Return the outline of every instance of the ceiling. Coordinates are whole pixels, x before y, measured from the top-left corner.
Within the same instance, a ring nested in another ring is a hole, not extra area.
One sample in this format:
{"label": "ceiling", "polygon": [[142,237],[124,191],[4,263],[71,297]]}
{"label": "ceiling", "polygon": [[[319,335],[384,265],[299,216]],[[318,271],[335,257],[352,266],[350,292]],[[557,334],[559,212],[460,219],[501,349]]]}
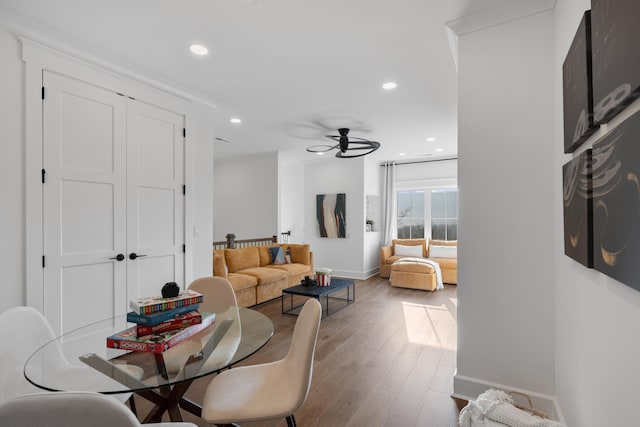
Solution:
{"label": "ceiling", "polygon": [[[457,156],[457,83],[456,68],[445,23],[506,6],[519,0],[122,0],[0,0],[0,16],[4,15],[4,22],[17,21],[47,37],[140,72],[178,88],[216,107],[211,118],[217,137],[231,142],[214,141],[216,158],[279,150],[283,150],[314,160],[317,155],[305,152],[306,146],[331,143],[324,135],[335,134],[338,127],[352,128],[350,135],[379,141],[383,146],[372,156],[381,160],[400,160],[452,157]],[[197,57],[188,50],[192,43],[204,44],[210,50],[207,56]],[[386,81],[394,81],[399,86],[390,92],[380,87]],[[242,118],[241,124],[229,123],[231,117]],[[332,151],[323,157],[334,159]]]}

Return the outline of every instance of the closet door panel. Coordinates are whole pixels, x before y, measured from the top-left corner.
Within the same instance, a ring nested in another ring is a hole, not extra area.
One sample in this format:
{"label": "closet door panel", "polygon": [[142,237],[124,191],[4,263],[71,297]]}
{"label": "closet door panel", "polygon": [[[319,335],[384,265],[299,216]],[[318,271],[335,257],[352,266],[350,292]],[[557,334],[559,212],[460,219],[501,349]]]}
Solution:
{"label": "closet door panel", "polygon": [[126,263],[111,259],[126,250],[126,177],[125,102],[122,96],[78,80],[44,71],[42,80],[47,93],[43,103],[43,165],[45,180],[43,184],[43,214],[44,296],[43,311],[56,333],[64,333],[92,322],[125,313],[127,306],[126,283]]}
{"label": "closet door panel", "polygon": [[140,101],[131,100],[127,101],[127,144],[128,158],[127,199],[128,251],[142,256],[128,262],[128,279],[130,298],[158,294],[164,283],[174,281],[184,289],[184,196],[182,191],[184,182],[184,116],[163,109]]}

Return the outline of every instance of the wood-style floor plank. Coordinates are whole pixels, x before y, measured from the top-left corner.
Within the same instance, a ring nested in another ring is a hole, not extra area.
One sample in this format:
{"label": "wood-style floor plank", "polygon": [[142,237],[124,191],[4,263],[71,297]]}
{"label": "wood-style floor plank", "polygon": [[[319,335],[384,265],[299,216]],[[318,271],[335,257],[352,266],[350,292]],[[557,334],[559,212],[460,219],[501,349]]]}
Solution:
{"label": "wood-style floor plank", "polygon": [[[377,277],[357,281],[356,302],[322,321],[317,342],[312,385],[306,402],[295,415],[299,427],[377,427],[381,426],[396,427],[456,427],[460,408],[467,403],[450,398],[456,364],[457,326],[457,305],[456,286],[448,285],[441,291],[431,292],[390,287],[388,280]],[[296,318],[281,314],[281,303],[279,299],[254,307],[274,321],[274,336],[264,348],[241,364],[249,365],[278,360],[286,355]],[[201,378],[193,383],[185,396],[200,403],[210,378]],[[242,424],[246,427],[286,427],[285,419]],[[139,413],[143,416],[151,407],[143,398],[135,397]],[[205,422],[183,411],[185,419],[200,426],[209,426]]]}

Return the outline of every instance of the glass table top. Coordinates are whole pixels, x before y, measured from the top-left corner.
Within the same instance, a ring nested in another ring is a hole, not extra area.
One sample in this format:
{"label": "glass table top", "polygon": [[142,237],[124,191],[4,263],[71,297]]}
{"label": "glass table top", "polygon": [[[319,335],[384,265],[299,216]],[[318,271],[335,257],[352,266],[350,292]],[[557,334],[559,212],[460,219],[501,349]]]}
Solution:
{"label": "glass table top", "polygon": [[146,390],[192,380],[211,374],[234,364],[250,356],[264,346],[273,335],[273,324],[268,317],[252,309],[232,307],[215,307],[215,322],[198,333],[162,353],[136,352],[106,347],[106,338],[134,325],[126,322],[126,315],[90,324],[50,341],[31,355],[24,366],[24,375],[28,381],[40,388],[53,391],[90,391],[111,394]]}

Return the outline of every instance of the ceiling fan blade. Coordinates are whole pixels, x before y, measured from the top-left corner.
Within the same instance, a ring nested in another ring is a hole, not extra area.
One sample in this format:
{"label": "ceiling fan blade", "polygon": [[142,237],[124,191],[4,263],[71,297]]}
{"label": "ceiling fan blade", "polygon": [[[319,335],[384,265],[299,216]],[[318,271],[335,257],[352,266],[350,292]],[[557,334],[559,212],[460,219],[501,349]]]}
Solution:
{"label": "ceiling fan blade", "polygon": [[336,149],[340,146],[336,145],[334,146],[326,145],[316,145],[306,148],[306,151],[313,153],[325,152],[329,151],[333,149]]}

